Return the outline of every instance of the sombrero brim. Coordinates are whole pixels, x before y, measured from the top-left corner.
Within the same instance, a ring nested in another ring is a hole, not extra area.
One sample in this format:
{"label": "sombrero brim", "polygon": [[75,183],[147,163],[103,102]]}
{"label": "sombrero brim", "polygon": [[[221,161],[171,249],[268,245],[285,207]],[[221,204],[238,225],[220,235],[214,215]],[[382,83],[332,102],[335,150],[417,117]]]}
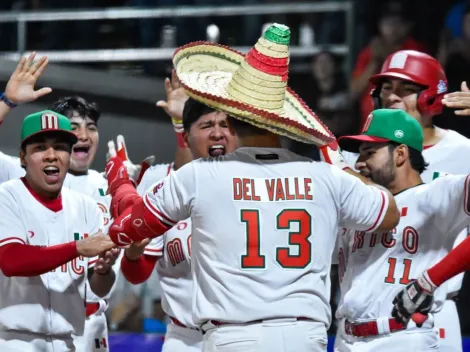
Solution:
{"label": "sombrero brim", "polygon": [[[251,105],[249,101],[240,101],[232,99],[227,92],[227,87],[234,74],[244,62],[245,55],[228,47],[208,42],[195,42],[186,45],[176,50],[173,57],[174,68],[179,79],[188,96],[213,108],[236,118],[272,132],[301,142],[323,146],[333,141],[335,137],[316,115],[292,89],[287,88],[284,100],[284,116]],[[280,98],[269,94],[270,87],[276,88],[281,84],[264,73],[248,68],[249,75],[242,76],[245,82],[237,82],[242,89],[244,84],[256,83],[262,80],[267,85],[264,92],[254,92],[245,90],[251,94],[250,98],[257,102],[265,100],[269,104],[269,98]]]}

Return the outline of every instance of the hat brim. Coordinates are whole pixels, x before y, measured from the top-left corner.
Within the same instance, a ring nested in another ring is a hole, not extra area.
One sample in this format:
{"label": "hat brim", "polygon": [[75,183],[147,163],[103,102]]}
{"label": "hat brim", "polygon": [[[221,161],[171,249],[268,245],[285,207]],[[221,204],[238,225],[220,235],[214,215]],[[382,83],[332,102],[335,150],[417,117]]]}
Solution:
{"label": "hat brim", "polygon": [[385,143],[391,141],[384,138],[376,137],[365,135],[353,135],[351,136],[343,136],[338,139],[338,143],[341,149],[346,151],[355,153],[359,153],[359,148],[360,144],[364,142],[375,143]]}
{"label": "hat brim", "polygon": [[384,79],[391,78],[401,79],[406,81],[415,82],[415,78],[414,80],[411,76],[401,73],[395,72],[388,72],[386,73],[375,74],[369,78],[369,82],[375,85],[379,85]]}
{"label": "hat brim", "polygon": [[21,143],[22,147],[23,146],[30,140],[34,137],[39,135],[48,133],[52,135],[60,135],[70,142],[72,146],[78,142],[78,139],[76,135],[72,132],[64,130],[52,129],[45,129],[40,131],[39,131],[30,135],[24,139]]}
{"label": "hat brim", "polygon": [[[261,109],[242,101],[231,99],[227,92],[227,87],[234,74],[240,67],[244,61],[245,55],[228,47],[208,42],[194,42],[177,49],[173,57],[173,61],[177,76],[188,96],[208,106],[256,126],[301,142],[323,146],[334,141],[335,137],[317,116],[293,90],[287,87],[284,99],[284,116],[279,115],[268,110]],[[237,82],[240,87],[244,89],[246,85],[254,84],[261,81],[267,85],[264,92],[257,92],[245,90],[251,94],[250,98],[269,101],[270,98],[274,100],[279,97],[269,95],[269,88],[279,86],[280,82],[272,80],[261,72],[243,76],[244,82]]]}

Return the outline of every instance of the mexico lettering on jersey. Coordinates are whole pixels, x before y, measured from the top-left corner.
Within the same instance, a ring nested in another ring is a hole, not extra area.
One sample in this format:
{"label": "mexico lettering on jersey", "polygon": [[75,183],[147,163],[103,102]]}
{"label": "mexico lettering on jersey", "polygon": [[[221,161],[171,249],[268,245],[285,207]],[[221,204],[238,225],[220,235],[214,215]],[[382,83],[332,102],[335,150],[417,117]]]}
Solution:
{"label": "mexico lettering on jersey", "polygon": [[[396,229],[387,233],[368,232],[344,229],[339,233],[339,270],[342,296],[337,313],[338,320],[345,317],[352,321],[390,317],[393,306],[392,301],[396,295],[411,279],[415,278],[446,255],[452,248],[452,243],[463,228],[470,224],[470,206],[468,196],[469,176],[448,176],[430,183],[420,185],[406,190],[395,196],[396,204],[401,210],[400,222]],[[434,313],[440,310],[447,293],[447,287],[443,286],[436,291],[435,302],[432,311]]]}
{"label": "mexico lettering on jersey", "polygon": [[168,316],[176,319],[184,325],[191,327],[195,327],[192,320],[191,308],[192,290],[192,282],[190,262],[191,258],[191,220],[189,219],[180,222],[162,236],[155,238],[145,249],[144,255],[161,256],[156,265],[163,293],[162,302],[163,309]]}
{"label": "mexico lettering on jersey", "polygon": [[330,165],[313,161],[283,149],[271,148],[240,148],[234,152],[221,157],[196,160],[174,172],[148,190],[144,198],[145,206],[169,229],[183,219],[192,218],[191,253],[192,277],[194,285],[192,305],[193,321],[198,325],[210,319],[233,322],[240,322],[283,317],[309,317],[329,325],[331,320],[329,304],[329,272],[338,224],[360,230],[374,229],[381,223],[388,205],[388,197],[377,188],[364,185],[360,180]]}
{"label": "mexico lettering on jersey", "polygon": [[[15,330],[28,331],[44,335],[68,335],[72,333],[79,335],[83,334],[85,319],[84,301],[87,270],[93,266],[95,261],[85,258],[80,258],[63,267],[42,275],[33,277],[5,277],[0,271],[0,330]],[[21,179],[8,181],[0,186],[0,246],[16,243],[38,246],[50,246],[66,243],[96,232],[103,226],[102,215],[94,200],[86,196],[65,188],[62,191],[62,210],[55,212],[47,208],[36,199],[25,186]],[[14,306],[14,312],[10,309]]]}

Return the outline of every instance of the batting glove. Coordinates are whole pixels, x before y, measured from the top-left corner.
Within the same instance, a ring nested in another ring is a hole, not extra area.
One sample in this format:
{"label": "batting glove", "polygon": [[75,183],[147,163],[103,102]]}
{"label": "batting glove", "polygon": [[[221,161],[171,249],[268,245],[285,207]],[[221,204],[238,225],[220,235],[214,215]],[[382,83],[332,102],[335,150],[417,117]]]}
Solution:
{"label": "batting glove", "polygon": [[335,166],[343,170],[351,167],[345,162],[338,144],[336,140],[335,141],[325,146],[319,148],[321,160]]}
{"label": "batting glove", "polygon": [[394,306],[392,312],[392,316],[399,322],[400,322],[406,326],[412,317],[418,327],[421,327],[425,320],[426,319],[416,319],[414,313],[419,313],[425,316],[429,313],[432,307],[434,300],[433,294],[437,287],[432,282],[429,278],[427,272],[424,272],[418,279],[411,281],[395,298],[393,302]]}
{"label": "batting glove", "polygon": [[117,135],[117,150],[113,140],[108,142],[108,148],[107,159],[110,160],[115,157],[121,158],[126,169],[130,179],[134,182],[135,186],[139,184],[146,170],[152,165],[156,158],[152,155],[144,159],[141,163],[137,164],[132,163],[129,158],[124,138],[122,135]]}

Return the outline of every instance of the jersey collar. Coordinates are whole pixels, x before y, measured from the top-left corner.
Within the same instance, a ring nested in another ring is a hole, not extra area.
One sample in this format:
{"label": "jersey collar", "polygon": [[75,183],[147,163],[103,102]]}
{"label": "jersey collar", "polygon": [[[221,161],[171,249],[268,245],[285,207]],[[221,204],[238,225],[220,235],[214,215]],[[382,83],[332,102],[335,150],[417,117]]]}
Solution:
{"label": "jersey collar", "polygon": [[49,199],[36,193],[34,190],[32,190],[24,177],[21,178],[21,179],[23,183],[28,190],[35,199],[44,206],[50,210],[54,212],[58,212],[62,210],[63,209],[62,202],[62,197],[60,194],[58,198],[54,199]]}

